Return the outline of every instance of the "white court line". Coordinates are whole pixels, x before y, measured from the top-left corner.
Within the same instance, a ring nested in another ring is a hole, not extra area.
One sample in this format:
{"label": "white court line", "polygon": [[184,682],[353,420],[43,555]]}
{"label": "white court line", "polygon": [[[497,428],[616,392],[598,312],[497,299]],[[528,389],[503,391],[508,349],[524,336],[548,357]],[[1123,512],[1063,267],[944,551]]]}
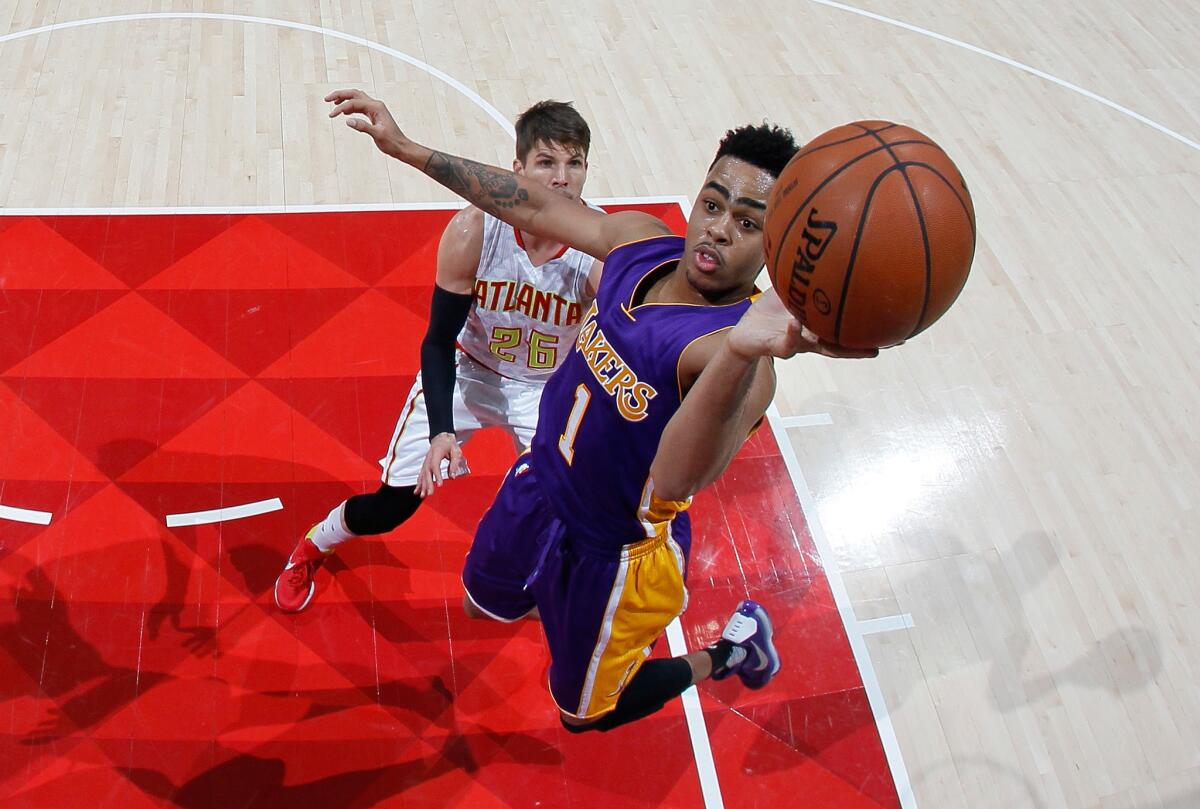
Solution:
{"label": "white court line", "polygon": [[227,521],[265,514],[284,509],[280,498],[276,497],[265,500],[234,506],[209,510],[167,515],[165,519],[167,527],[192,526]]}
{"label": "white court line", "polygon": [[[460,199],[437,203],[411,202],[290,205],[181,206],[116,208],[106,207],[28,208],[0,208],[0,216],[83,216],[116,215],[146,216],[153,215],[200,215],[285,214],[342,212],[372,212],[446,210],[458,210],[466,206],[466,202]],[[677,203],[680,198],[673,196],[649,197],[617,197],[587,198],[589,202],[600,206]]]}
{"label": "white court line", "polygon": [[261,24],[313,33],[359,45],[385,54],[411,65],[448,84],[479,107],[506,130],[515,139],[515,129],[502,113],[473,90],[448,74],[413,56],[361,37],[318,26],[278,19],[245,15],[201,12],[156,12],[98,17],[52,24],[0,36],[0,44],[25,37],[66,29],[117,22],[133,22],[147,20],[209,20]]}
{"label": "white court line", "polygon": [[865,635],[912,629],[915,625],[910,613],[901,614],[857,621],[859,633]]}
{"label": "white court line", "polygon": [[[705,809],[723,809],[724,805],[716,773],[712,752],[697,688],[694,684],[682,693],[681,697],[698,772]],[[666,629],[669,650],[672,656],[677,657],[688,653],[686,641],[679,619],[675,617]]]}
{"label": "white court line", "polygon": [[776,406],[772,403],[767,415],[793,483],[840,615],[874,716],[881,741],[903,809],[917,809],[916,800],[891,718],[861,630],[861,624],[855,617],[852,604],[836,562],[836,558],[821,526],[816,504],[802,472],[790,441],[780,422],[781,417]]}
{"label": "white court line", "polygon": [[830,413],[817,413],[813,414],[780,417],[779,424],[785,428],[789,428],[832,425],[833,421]]}
{"label": "white court line", "polygon": [[8,506],[0,504],[0,519],[31,524],[46,525],[50,523],[53,516],[51,512],[47,512]]}
{"label": "white court line", "polygon": [[1055,84],[1097,102],[1153,128],[1196,150],[1200,150],[1200,143],[1177,132],[1107,98],[1019,61],[945,35],[889,17],[831,0],[810,0],[815,3],[840,10],[907,30],[969,51],[999,62]]}
{"label": "white court line", "polygon": [[[397,202],[324,205],[274,205],[196,206],[134,207],[122,208],[100,207],[39,208],[0,208],[0,216],[82,216],[115,215],[145,216],[158,215],[232,215],[255,214],[285,214],[347,212],[423,211],[432,209],[430,203]],[[465,206],[465,202],[448,201],[444,203],[433,203],[432,207],[437,209],[458,210]]]}

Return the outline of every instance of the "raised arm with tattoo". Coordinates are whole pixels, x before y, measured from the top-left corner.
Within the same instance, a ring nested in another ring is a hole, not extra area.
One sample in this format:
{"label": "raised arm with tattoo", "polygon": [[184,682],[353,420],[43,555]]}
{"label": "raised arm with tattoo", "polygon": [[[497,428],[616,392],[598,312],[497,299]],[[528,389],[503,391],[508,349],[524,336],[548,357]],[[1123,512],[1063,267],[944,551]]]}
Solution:
{"label": "raised arm with tattoo", "polygon": [[503,169],[430,149],[411,140],[403,133],[384,104],[358,90],[337,90],[324,98],[335,105],[329,116],[347,115],[349,126],[372,137],[378,148],[386,154],[412,166],[482,210],[521,230],[568,245],[601,260],[615,247],[631,241],[671,233],[661,220],[642,212],[630,211],[607,215],[572,202],[542,185]]}

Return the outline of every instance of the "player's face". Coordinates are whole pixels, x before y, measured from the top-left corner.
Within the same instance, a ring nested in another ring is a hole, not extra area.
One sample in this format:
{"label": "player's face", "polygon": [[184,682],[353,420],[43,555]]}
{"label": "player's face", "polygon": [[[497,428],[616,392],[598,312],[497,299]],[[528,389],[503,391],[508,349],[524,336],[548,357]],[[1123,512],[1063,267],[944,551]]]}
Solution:
{"label": "player's face", "polygon": [[727,156],[721,158],[710,170],[689,217],[683,261],[688,282],[707,299],[715,300],[734,293],[749,293],[764,263],[763,230],[767,198],[775,179],[770,173],[737,158]]}
{"label": "player's face", "polygon": [[579,199],[586,181],[587,171],[586,155],[576,148],[556,143],[540,141],[525,155],[524,160],[515,160],[513,166],[514,172],[525,176],[534,181],[539,182],[571,199]]}

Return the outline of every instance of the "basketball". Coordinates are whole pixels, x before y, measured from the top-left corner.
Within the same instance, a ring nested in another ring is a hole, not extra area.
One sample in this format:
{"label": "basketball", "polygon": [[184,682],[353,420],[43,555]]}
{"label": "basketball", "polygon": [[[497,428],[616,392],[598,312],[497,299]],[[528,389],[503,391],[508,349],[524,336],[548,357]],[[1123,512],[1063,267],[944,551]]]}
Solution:
{"label": "basketball", "polygon": [[781,173],[769,196],[764,231],[767,267],[780,298],[805,325],[822,339],[851,348],[881,348],[898,344],[922,332],[948,310],[965,285],[975,250],[975,218],[971,196],[955,164],[935,142],[912,128],[884,121],[861,121],[834,128],[803,146]]}

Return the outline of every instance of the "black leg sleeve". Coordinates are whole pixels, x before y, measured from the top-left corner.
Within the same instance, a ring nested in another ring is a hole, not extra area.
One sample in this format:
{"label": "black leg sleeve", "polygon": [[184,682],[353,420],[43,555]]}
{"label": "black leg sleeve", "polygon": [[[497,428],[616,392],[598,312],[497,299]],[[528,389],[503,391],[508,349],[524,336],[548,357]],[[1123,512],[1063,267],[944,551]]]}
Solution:
{"label": "black leg sleeve", "polygon": [[563,727],[574,734],[592,730],[607,731],[657,712],[670,700],[678,696],[692,684],[692,668],[684,658],[653,659],[644,663],[622,692],[614,710],[594,722],[584,725],[573,725],[563,722]]}
{"label": "black leg sleeve", "polygon": [[348,499],[344,511],[344,517],[348,530],[357,535],[375,535],[392,531],[414,514],[421,502],[421,498],[415,493],[415,487],[392,487],[384,484],[374,493],[354,496]]}

